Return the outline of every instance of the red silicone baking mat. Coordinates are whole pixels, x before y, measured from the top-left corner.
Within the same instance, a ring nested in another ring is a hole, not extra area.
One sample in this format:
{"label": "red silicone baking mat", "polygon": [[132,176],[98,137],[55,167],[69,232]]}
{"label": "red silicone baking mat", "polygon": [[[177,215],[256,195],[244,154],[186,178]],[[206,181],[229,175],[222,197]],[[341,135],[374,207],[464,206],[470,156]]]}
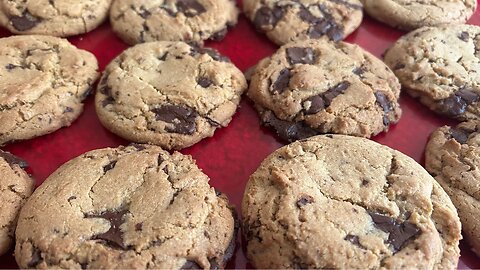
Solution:
{"label": "red silicone baking mat", "polygon": [[[192,155],[200,167],[211,179],[211,185],[228,195],[239,211],[244,188],[250,174],[254,172],[265,157],[284,144],[276,139],[270,130],[262,127],[250,101],[245,96],[238,111],[228,127],[216,131],[214,137],[202,141],[196,145],[180,152]],[[31,167],[31,172],[39,185],[57,168],[65,162],[83,153],[95,149],[129,144],[128,142],[114,135],[102,127],[96,116],[92,96],[86,100],[85,111],[70,127],[62,129],[52,134],[31,140],[8,145],[5,149],[27,160]],[[403,111],[403,116],[398,124],[392,127],[388,133],[377,136],[373,140],[386,145],[405,153],[422,164],[425,144],[431,131],[440,126],[455,123],[432,113],[407,95],[403,94],[400,101]],[[205,45],[216,48],[231,59],[243,71],[254,65],[261,59],[272,54],[278,48],[262,35],[256,32],[254,27],[241,15],[238,25],[231,30],[222,42],[209,42]],[[105,23],[98,29],[88,34],[69,39],[74,44],[97,55],[102,71],[109,61],[128,47],[112,33],[109,23]],[[379,57],[403,33],[375,21],[366,16],[360,28],[346,40],[357,44]],[[480,259],[471,252],[466,244],[461,243],[462,254],[459,269],[480,268]],[[247,268],[251,267],[246,260],[239,238],[235,255],[228,265],[229,268]],[[0,268],[17,268],[12,251],[0,258]],[[468,23],[480,25],[480,11]],[[9,36],[6,31],[0,29],[0,36]]]}

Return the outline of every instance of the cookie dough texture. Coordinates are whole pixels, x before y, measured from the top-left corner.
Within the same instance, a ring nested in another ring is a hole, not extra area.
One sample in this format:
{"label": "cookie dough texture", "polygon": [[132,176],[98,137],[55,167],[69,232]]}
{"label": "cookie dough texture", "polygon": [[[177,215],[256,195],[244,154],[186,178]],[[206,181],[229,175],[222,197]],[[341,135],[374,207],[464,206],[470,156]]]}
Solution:
{"label": "cookie dough texture", "polygon": [[110,20],[114,31],[127,43],[132,45],[139,43],[155,41],[184,41],[190,43],[203,44],[203,41],[208,39],[219,40],[223,39],[227,32],[227,28],[233,26],[237,23],[237,19],[239,12],[234,1],[229,0],[119,0],[113,3],[110,14]]}
{"label": "cookie dough texture", "polygon": [[23,268],[141,269],[222,268],[233,253],[234,235],[234,219],[227,199],[224,195],[217,196],[215,191],[208,183],[209,179],[195,164],[191,157],[176,152],[171,154],[156,146],[135,145],[127,147],[94,150],[69,161],[52,174],[34,193],[21,212],[17,229],[15,254],[19,266]]}
{"label": "cookie dough texture", "polygon": [[479,96],[480,92],[480,27],[471,25],[445,25],[447,26],[421,28],[402,37],[385,53],[385,61],[396,74],[405,90],[411,95],[418,98],[422,103],[435,112],[446,116],[463,120],[480,118]]}
{"label": "cookie dough texture", "polygon": [[98,65],[95,56],[88,52],[75,47],[66,40],[58,38],[45,36],[16,36],[0,39],[0,146],[12,141],[28,139],[47,134],[69,125],[83,112],[83,102],[97,78],[98,74]]}
{"label": "cookie dough texture", "polygon": [[26,162],[15,156],[7,152],[0,150],[0,234],[0,255],[5,254],[13,244],[15,228],[17,222],[17,218],[21,208],[32,193],[35,185],[34,181],[24,170],[28,165]]}
{"label": "cookie dough texture", "polygon": [[213,49],[193,47],[183,42],[153,42],[138,45],[125,51],[108,65],[99,85],[96,97],[96,105],[97,113],[103,125],[111,131],[124,138],[136,142],[156,144],[168,149],[179,149],[190,146],[204,138],[213,136],[214,131],[218,128],[227,126],[236,110],[242,94],[247,88],[246,81],[242,73],[226,58]]}
{"label": "cookie dough texture", "polygon": [[365,10],[369,15],[378,20],[391,26],[405,30],[411,30],[426,26],[436,26],[441,24],[460,23],[465,23],[473,14],[477,6],[477,0],[360,0],[363,4]]}
{"label": "cookie dough texture", "polygon": [[272,56],[261,61],[257,66],[251,80],[248,96],[254,101],[262,120],[263,124],[274,128],[279,136],[284,140],[291,141],[304,138],[321,133],[336,133],[367,137],[375,135],[383,131],[387,131],[390,124],[398,122],[401,115],[401,110],[398,102],[400,87],[398,80],[390,69],[381,61],[358,46],[342,42],[336,43],[324,40],[320,41],[311,40],[290,43],[282,47]]}
{"label": "cookie dough texture", "polygon": [[458,246],[461,235],[461,226],[456,210],[447,195],[436,181],[416,162],[399,152],[366,139],[339,135],[327,135],[293,143],[276,151],[267,158],[250,178],[243,199],[243,229],[247,244],[247,256],[256,268],[341,269],[456,269],[460,253]]}
{"label": "cookie dough texture", "polygon": [[36,34],[66,37],[86,33],[98,27],[107,17],[112,0],[84,0],[80,1],[76,0],[0,0],[0,24],[15,34]]}
{"label": "cookie dough texture", "polygon": [[440,128],[433,132],[427,145],[426,152],[426,168],[442,186],[447,193],[458,210],[459,215],[462,222],[463,235],[476,253],[480,256],[480,197],[479,193],[480,183],[480,121],[464,122],[453,128],[446,126]]}
{"label": "cookie dough texture", "polygon": [[277,44],[282,45],[292,41],[296,41],[306,39],[317,39],[325,37],[328,39],[336,41],[342,40],[357,29],[361,23],[363,16],[362,5],[359,0],[287,0],[283,1],[275,0],[243,0],[244,10],[247,16],[254,24],[258,31],[266,33],[267,37]]}

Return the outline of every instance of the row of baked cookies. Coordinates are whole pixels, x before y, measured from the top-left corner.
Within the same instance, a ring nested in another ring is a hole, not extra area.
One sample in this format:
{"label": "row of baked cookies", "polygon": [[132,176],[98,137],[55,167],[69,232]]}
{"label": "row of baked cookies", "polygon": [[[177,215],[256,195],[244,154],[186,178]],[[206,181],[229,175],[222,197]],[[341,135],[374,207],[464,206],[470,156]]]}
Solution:
{"label": "row of baked cookies", "polygon": [[[455,208],[444,190],[419,164],[399,152],[366,139],[339,135],[313,136],[286,146],[272,153],[250,178],[245,191],[242,206],[242,226],[248,258],[256,268],[404,268],[455,269],[460,255],[459,245],[461,225]],[[81,268],[86,269],[117,268],[222,269],[234,253],[236,239],[236,216],[226,197],[208,185],[208,177],[199,170],[192,159],[177,152],[171,154],[155,146],[134,144],[127,147],[100,149],[86,153],[64,164],[45,181],[28,200],[21,211],[16,229],[16,260],[21,268]],[[29,183],[28,175],[20,169],[25,164],[9,154],[0,153],[0,168],[14,179]],[[32,185],[21,186],[17,184],[11,187],[20,206],[31,193]],[[441,151],[442,161],[450,162],[447,151]],[[442,141],[442,136],[433,136],[433,146]],[[477,135],[475,131],[469,138],[469,145]],[[464,130],[476,127],[464,126]],[[438,160],[432,159],[434,167]]]}
{"label": "row of baked cookies", "polygon": [[[125,41],[130,44],[161,40],[178,41],[201,44],[208,39],[221,40],[227,32],[227,28],[236,24],[239,12],[233,0],[184,0],[168,1],[128,0],[48,1],[28,0],[26,1],[1,1],[0,6],[0,24],[16,34],[38,34],[65,37],[86,33],[96,28],[109,16],[114,31]],[[323,37],[336,41],[343,39],[355,30],[361,23],[364,9],[371,16],[392,26],[406,30],[410,30],[426,26],[434,26],[445,23],[465,23],[474,12],[478,3],[474,0],[441,1],[437,2],[386,0],[290,0],[286,1],[270,0],[244,0],[243,4],[245,13],[254,23],[259,31],[265,32],[270,39],[280,45],[303,39],[317,39]]]}

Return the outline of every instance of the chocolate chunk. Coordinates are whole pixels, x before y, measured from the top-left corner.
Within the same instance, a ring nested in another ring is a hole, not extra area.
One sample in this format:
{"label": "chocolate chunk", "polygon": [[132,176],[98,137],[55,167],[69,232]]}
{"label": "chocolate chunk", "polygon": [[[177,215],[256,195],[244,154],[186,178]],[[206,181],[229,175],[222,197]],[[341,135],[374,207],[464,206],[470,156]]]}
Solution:
{"label": "chocolate chunk", "polygon": [[274,115],[272,111],[268,111],[262,114],[262,121],[264,125],[273,128],[281,139],[285,141],[292,142],[303,139],[319,134],[319,132],[311,128],[303,122],[293,122],[281,120]]}
{"label": "chocolate chunk", "polygon": [[169,53],[167,51],[166,53],[159,57],[157,58],[161,61],[165,61]]}
{"label": "chocolate chunk", "polygon": [[198,79],[197,82],[201,87],[206,88],[207,88],[213,84],[213,81],[208,78],[202,77]]}
{"label": "chocolate chunk", "polygon": [[151,12],[148,10],[142,5],[140,8],[140,12],[138,14],[144,19],[146,19],[151,16]]}
{"label": "chocolate chunk", "polygon": [[110,228],[107,232],[96,235],[92,238],[95,239],[104,240],[109,245],[116,248],[127,249],[123,242],[123,233],[120,227],[125,221],[124,216],[129,212],[125,209],[123,210],[108,210],[100,214],[86,214],[84,218],[100,218],[108,220],[110,223]]}
{"label": "chocolate chunk", "polygon": [[156,120],[163,121],[168,123],[173,124],[173,127],[166,127],[166,131],[174,133],[192,135],[196,130],[196,120],[198,113],[189,107],[185,107],[173,105],[164,105],[154,109],[151,111],[156,114]]}
{"label": "chocolate chunk", "polygon": [[341,4],[350,8],[359,10],[363,8],[363,6],[362,5],[354,4],[344,0],[329,0],[330,2],[334,2],[338,4]]}
{"label": "chocolate chunk", "polygon": [[9,64],[4,67],[9,71],[14,69],[18,67],[18,66],[13,64]]}
{"label": "chocolate chunk", "polygon": [[382,109],[384,113],[383,122],[384,126],[388,126],[390,123],[390,121],[388,117],[388,113],[393,110],[391,103],[385,95],[381,92],[375,92],[374,95],[375,95],[377,104],[379,104]]}
{"label": "chocolate chunk", "polygon": [[135,226],[135,230],[138,231],[142,231],[143,229],[143,223],[137,223]]}
{"label": "chocolate chunk", "polygon": [[20,168],[25,169],[29,167],[28,163],[24,160],[8,152],[7,152],[0,150],[0,158],[3,158],[9,165],[12,169],[15,169],[15,165],[18,165]]}
{"label": "chocolate chunk", "polygon": [[464,87],[458,91],[447,98],[438,102],[437,103],[437,108],[439,112],[450,117],[455,117],[459,116],[464,113],[468,106],[475,102],[479,101],[479,95],[471,89]]}
{"label": "chocolate chunk", "polygon": [[408,241],[417,237],[421,232],[419,228],[415,225],[407,221],[401,222],[392,218],[388,216],[368,211],[369,215],[370,215],[375,226],[384,232],[389,233],[389,237],[387,242],[393,246],[395,252],[401,250],[404,244]]}
{"label": "chocolate chunk", "polygon": [[257,29],[257,30],[262,31],[264,27],[275,27],[277,23],[281,20],[284,15],[285,12],[282,7],[276,6],[272,9],[271,9],[267,7],[263,7],[258,10],[257,11],[254,18],[253,22]]}
{"label": "chocolate chunk", "polygon": [[215,188],[215,192],[217,197],[222,195],[223,193],[220,191],[216,189]]}
{"label": "chocolate chunk", "polygon": [[197,0],[177,0],[176,6],[177,6],[178,11],[184,13],[186,17],[193,17],[201,14],[205,12],[206,12],[206,10],[204,6],[200,4]]}
{"label": "chocolate chunk", "polygon": [[319,95],[308,98],[306,101],[310,102],[310,106],[305,110],[305,114],[309,115],[317,113],[327,108],[331,105],[332,100],[341,94],[343,94],[351,85],[349,81],[344,81],[340,83],[329,89],[325,92]]}
{"label": "chocolate chunk", "polygon": [[113,169],[115,166],[117,162],[116,160],[114,161],[113,161],[103,167],[104,172],[106,172]]}
{"label": "chocolate chunk", "polygon": [[394,70],[397,70],[402,69],[406,67],[407,66],[403,63],[397,62],[399,63],[396,63],[395,67],[394,65]]}
{"label": "chocolate chunk", "polygon": [[132,143],[128,146],[133,146],[135,148],[139,151],[145,150],[146,148],[146,147],[140,144],[134,143]]}
{"label": "chocolate chunk", "polygon": [[313,203],[314,201],[313,197],[308,195],[302,195],[302,197],[301,198],[297,200],[296,205],[299,208],[301,208],[306,205],[309,204]]}
{"label": "chocolate chunk", "polygon": [[331,40],[336,41],[343,39],[343,27],[338,25],[335,21],[331,14],[327,11],[325,7],[321,6],[318,6],[324,15],[324,18],[319,18],[315,16],[305,7],[301,7],[299,13],[298,13],[300,18],[311,25],[307,32],[310,38],[317,39],[325,35],[327,35]]}
{"label": "chocolate chunk", "polygon": [[465,31],[464,31],[460,33],[458,37],[461,40],[465,42],[468,42],[469,38],[469,33]]}
{"label": "chocolate chunk", "polygon": [[157,165],[159,166],[165,161],[161,154],[159,154],[157,160]]}
{"label": "chocolate chunk", "polygon": [[226,28],[223,29],[217,32],[212,34],[210,37],[210,39],[216,41],[220,41],[224,39],[228,31],[228,29]]}
{"label": "chocolate chunk", "polygon": [[27,11],[26,11],[21,15],[23,16],[16,16],[10,17],[10,22],[15,29],[19,31],[24,31],[29,30],[33,28],[40,22],[39,18],[36,17]]}
{"label": "chocolate chunk", "polygon": [[311,64],[315,63],[316,59],[313,49],[311,48],[310,48],[291,47],[286,49],[286,52],[288,60],[291,65],[298,64]]}
{"label": "chocolate chunk", "polygon": [[298,16],[304,21],[311,24],[316,23],[320,21],[320,19],[314,16],[308,9],[303,6],[301,6],[299,12],[298,11]]}
{"label": "chocolate chunk", "polygon": [[30,262],[27,264],[28,268],[34,268],[43,261],[41,254],[41,251],[35,247],[33,247],[32,256]]}
{"label": "chocolate chunk", "polygon": [[357,67],[353,69],[352,72],[353,73],[358,76],[360,76],[367,71],[362,67]]}
{"label": "chocolate chunk", "polygon": [[223,62],[231,62],[229,58],[220,54],[217,50],[209,48],[201,48],[194,46],[192,46],[190,55],[193,56],[197,54],[207,54],[211,57],[216,61]]}
{"label": "chocolate chunk", "polygon": [[344,240],[346,240],[357,246],[362,247],[359,241],[359,237],[355,235],[354,235],[349,234],[345,236]]}
{"label": "chocolate chunk", "polygon": [[74,109],[70,107],[67,106],[66,108],[65,106],[64,113],[69,113],[74,111]]}
{"label": "chocolate chunk", "polygon": [[74,200],[78,198],[75,196],[71,196],[66,200],[70,203],[73,199]]}
{"label": "chocolate chunk", "polygon": [[274,93],[282,93],[286,90],[288,89],[289,84],[290,80],[290,76],[291,74],[289,69],[287,68],[285,68],[281,70],[278,76],[276,81],[272,84],[271,88],[271,92]]}
{"label": "chocolate chunk", "polygon": [[469,137],[472,132],[462,129],[455,129],[451,128],[450,131],[451,137],[461,144],[465,144],[468,140]]}
{"label": "chocolate chunk", "polygon": [[187,260],[183,266],[182,265],[181,269],[203,269],[203,267],[202,267],[194,261]]}

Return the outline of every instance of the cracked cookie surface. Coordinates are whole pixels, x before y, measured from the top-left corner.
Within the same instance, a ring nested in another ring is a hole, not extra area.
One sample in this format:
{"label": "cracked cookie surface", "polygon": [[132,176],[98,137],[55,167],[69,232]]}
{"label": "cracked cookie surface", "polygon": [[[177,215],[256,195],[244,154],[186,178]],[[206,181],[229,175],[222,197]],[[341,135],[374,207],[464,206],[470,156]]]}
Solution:
{"label": "cracked cookie surface", "polygon": [[32,193],[35,185],[34,180],[23,170],[29,166],[25,161],[7,152],[0,150],[0,234],[0,255],[5,254],[13,244],[15,228],[17,222],[17,218],[21,208]]}
{"label": "cracked cookie surface", "polygon": [[244,10],[247,16],[254,24],[257,30],[266,34],[268,38],[277,44],[282,45],[292,41],[308,39],[317,39],[325,37],[331,40],[337,41],[342,40],[357,29],[361,23],[363,16],[362,5],[359,0],[289,0],[285,1],[273,0],[243,0]]}
{"label": "cracked cookie surface", "polygon": [[18,34],[38,34],[65,37],[86,33],[98,27],[107,17],[112,0],[84,0],[80,1],[76,0],[0,0],[0,24],[12,32]]}
{"label": "cracked cookie surface", "polygon": [[465,23],[473,14],[477,6],[477,0],[360,0],[363,4],[365,11],[374,18],[391,26],[405,30],[411,30],[426,26],[434,26],[442,24],[457,23]]}
{"label": "cracked cookie surface", "polygon": [[50,133],[62,127],[69,126],[83,111],[83,103],[98,75],[98,64],[94,55],[86,51],[76,48],[66,40],[58,38],[45,36],[14,36],[0,39],[0,124],[0,146],[12,141],[29,139]]}
{"label": "cracked cookie surface", "polygon": [[435,178],[441,185],[450,197],[457,209],[462,223],[463,234],[467,241],[471,246],[474,252],[480,255],[480,145],[480,121],[470,121],[464,122],[455,127],[444,126],[433,132],[427,145],[426,150],[426,168]]}
{"label": "cracked cookie surface", "polygon": [[255,103],[264,125],[272,127],[284,141],[293,141],[322,133],[336,133],[367,137],[375,135],[383,131],[387,131],[390,124],[398,122],[401,115],[401,110],[397,101],[400,93],[400,85],[398,80],[389,68],[381,61],[358,46],[342,42],[318,41],[311,40],[290,43],[282,47],[272,56],[261,61],[257,66],[251,79],[248,95]]}
{"label": "cracked cookie surface", "polygon": [[209,179],[196,165],[192,158],[177,152],[170,154],[159,147],[135,144],[127,147],[100,149],[86,153],[66,163],[50,176],[34,193],[21,212],[16,233],[16,260],[21,268],[114,269],[192,269],[213,269],[222,268],[233,253],[235,238],[233,212],[226,197],[217,193],[208,183]]}
{"label": "cracked cookie surface", "polygon": [[97,113],[103,125],[116,134],[132,141],[159,145],[168,149],[180,149],[190,146],[204,138],[213,136],[214,131],[218,128],[227,126],[236,110],[242,94],[246,90],[247,86],[243,73],[232,64],[227,57],[221,55],[213,49],[193,47],[183,42],[154,42],[137,45],[125,51],[108,65],[99,84],[96,96],[96,107]]}
{"label": "cracked cookie surface", "polygon": [[123,40],[129,44],[134,44],[155,41],[183,41],[200,45],[207,39],[220,40],[227,34],[227,28],[236,25],[239,12],[234,1],[230,0],[122,0],[113,2],[110,14],[110,19],[113,29]]}
{"label": "cracked cookie surface", "polygon": [[438,183],[415,161],[399,152],[366,139],[341,135],[326,135],[295,142],[278,150],[269,156],[249,179],[242,203],[243,229],[247,243],[247,256],[256,268],[335,269],[342,268],[377,269],[381,268],[390,269],[456,269],[459,257],[460,223],[455,207]]}
{"label": "cracked cookie surface", "polygon": [[417,98],[425,105],[437,113],[462,120],[480,118],[480,106],[479,102],[480,94],[480,27],[472,25],[448,25],[439,27],[426,27],[418,29],[400,38],[385,54],[385,61],[398,77],[402,85],[409,94]]}

